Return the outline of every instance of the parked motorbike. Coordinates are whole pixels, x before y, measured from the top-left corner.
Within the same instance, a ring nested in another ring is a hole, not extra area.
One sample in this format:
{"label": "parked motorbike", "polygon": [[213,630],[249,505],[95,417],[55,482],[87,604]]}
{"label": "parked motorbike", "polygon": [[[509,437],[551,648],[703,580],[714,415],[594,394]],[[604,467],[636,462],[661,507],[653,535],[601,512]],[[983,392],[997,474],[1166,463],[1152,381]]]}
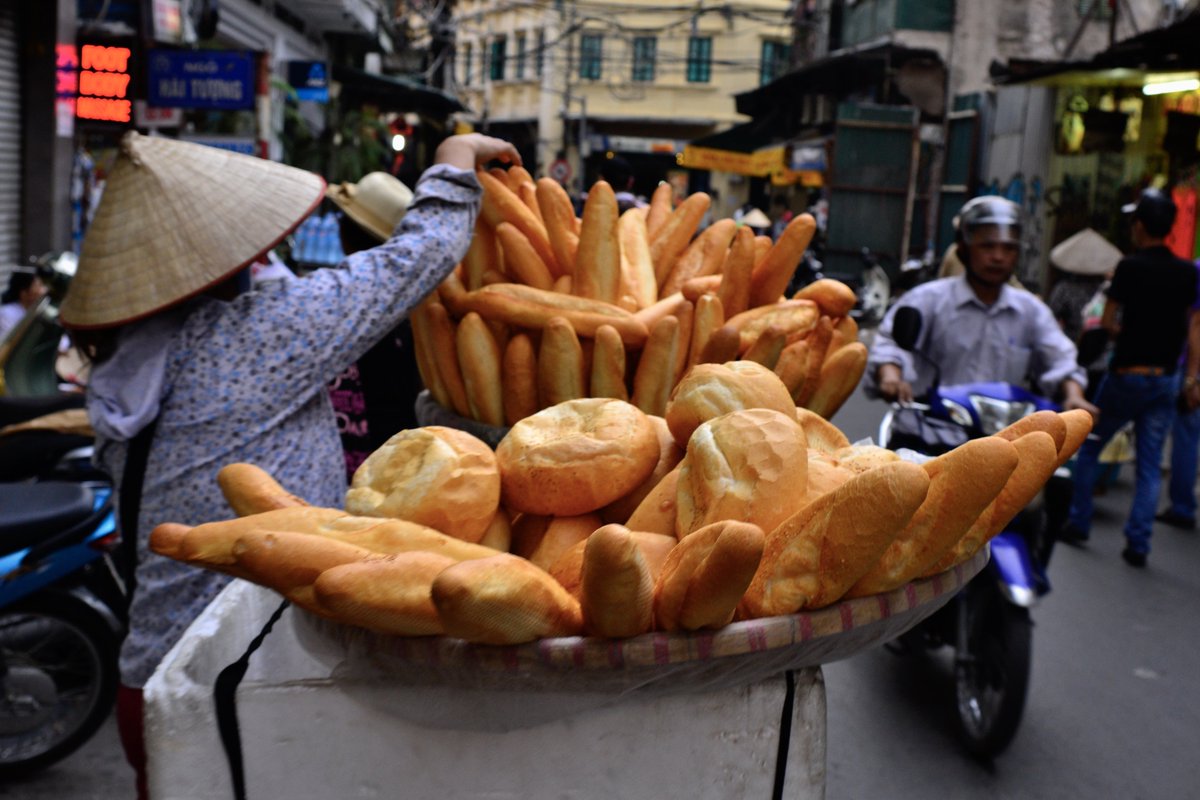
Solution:
{"label": "parked motorbike", "polygon": [[[1001,753],[1013,740],[1024,712],[1032,658],[1032,624],[1029,611],[1051,588],[1045,569],[1052,551],[1054,521],[1065,518],[1071,495],[1071,474],[1064,467],[1056,473],[1040,496],[990,542],[991,559],[981,572],[944,608],[901,636],[890,648],[898,652],[953,647],[957,729],[969,753],[988,759]],[[1040,410],[1059,410],[1055,404],[1018,386],[1005,383],[976,383],[942,387],[936,379],[921,403],[891,406],[879,428],[880,445],[934,457],[973,438],[993,434],[1023,417]],[[893,319],[893,337],[905,350],[913,350],[921,324],[920,311],[902,306]]]}
{"label": "parked motorbike", "polygon": [[[111,711],[118,684],[117,651],[124,632],[127,600],[126,561],[114,517],[111,480],[91,464],[92,437],[83,432],[65,432],[42,426],[0,435],[0,781],[37,771],[69,755],[92,736]],[[83,394],[59,391],[54,368],[62,331],[57,322],[58,279],[70,276],[47,265],[45,273],[52,290],[0,345],[0,394],[0,428],[83,406]]]}

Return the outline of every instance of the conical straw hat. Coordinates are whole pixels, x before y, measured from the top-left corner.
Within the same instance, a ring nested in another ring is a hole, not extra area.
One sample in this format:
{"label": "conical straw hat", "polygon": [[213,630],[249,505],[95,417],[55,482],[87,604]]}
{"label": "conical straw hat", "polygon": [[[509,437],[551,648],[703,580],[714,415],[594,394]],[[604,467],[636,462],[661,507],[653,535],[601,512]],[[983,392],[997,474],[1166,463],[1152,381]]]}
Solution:
{"label": "conical straw hat", "polygon": [[387,172],[372,172],[356,183],[344,183],[327,188],[326,195],[354,221],[380,241],[388,240],[407,209],[413,197],[413,192],[403,183]]}
{"label": "conical straw hat", "polygon": [[68,328],[107,328],[139,319],[183,301],[228,278],[270,250],[315,209],[324,195],[325,182],[320,176],[270,161],[197,144],[129,132],[122,138],[120,154],[108,178],[102,199],[83,243],[78,269],[60,311],[60,319]]}
{"label": "conical straw hat", "polygon": [[758,228],[763,228],[771,226],[771,221],[764,212],[757,208],[753,208],[740,218],[741,225]]}
{"label": "conical straw hat", "polygon": [[1057,267],[1069,273],[1084,276],[1096,276],[1105,275],[1114,270],[1122,257],[1121,251],[1093,229],[1085,228],[1061,242],[1052,249],[1050,255],[1051,262]]}

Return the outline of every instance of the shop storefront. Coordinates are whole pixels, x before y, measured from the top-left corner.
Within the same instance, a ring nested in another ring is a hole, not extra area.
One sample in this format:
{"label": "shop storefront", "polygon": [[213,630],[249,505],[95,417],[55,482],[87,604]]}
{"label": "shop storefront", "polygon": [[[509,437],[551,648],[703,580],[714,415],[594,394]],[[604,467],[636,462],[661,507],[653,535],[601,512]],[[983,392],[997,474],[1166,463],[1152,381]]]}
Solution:
{"label": "shop storefront", "polygon": [[18,55],[17,12],[15,2],[0,2],[0,281],[7,282],[7,271],[5,267],[18,261],[20,257],[21,185],[21,104]]}

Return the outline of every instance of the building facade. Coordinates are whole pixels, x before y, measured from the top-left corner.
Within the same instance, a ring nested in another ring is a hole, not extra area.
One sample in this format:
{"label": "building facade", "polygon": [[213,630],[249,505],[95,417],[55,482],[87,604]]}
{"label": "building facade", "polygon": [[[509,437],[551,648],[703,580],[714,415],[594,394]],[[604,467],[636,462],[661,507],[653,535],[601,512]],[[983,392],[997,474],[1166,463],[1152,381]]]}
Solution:
{"label": "building facade", "polygon": [[587,189],[609,154],[620,155],[634,167],[636,193],[648,194],[661,179],[676,182],[681,190],[716,189],[719,200],[737,207],[737,176],[683,169],[679,163],[686,143],[743,120],[734,107],[733,95],[775,79],[786,68],[791,39],[787,0],[757,0],[750,2],[700,2],[670,6],[651,0],[592,0],[512,4],[486,0],[459,0],[453,8],[454,44],[453,90],[471,110],[467,117],[475,127],[512,139],[539,175],[555,175],[574,193]]}

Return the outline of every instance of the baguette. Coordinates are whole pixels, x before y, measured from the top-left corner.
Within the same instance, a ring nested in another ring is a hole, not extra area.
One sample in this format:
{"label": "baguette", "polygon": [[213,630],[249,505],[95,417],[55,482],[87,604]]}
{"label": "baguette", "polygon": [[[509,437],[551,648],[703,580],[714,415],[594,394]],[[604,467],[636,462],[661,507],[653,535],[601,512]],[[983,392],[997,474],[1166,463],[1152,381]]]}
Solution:
{"label": "baguette", "polygon": [[651,196],[645,219],[648,239],[652,240],[657,237],[662,227],[670,217],[673,211],[674,193],[673,187],[665,181],[658,184]]}
{"label": "baguette", "polygon": [[677,355],[680,345],[680,322],[675,316],[665,316],[655,324],[640,358],[633,380],[632,404],[647,414],[664,416],[668,400],[674,384],[673,379]]}
{"label": "baguette", "polygon": [[750,308],[751,279],[754,267],[754,235],[750,229],[742,227],[738,229],[723,267],[723,276],[717,295],[722,302],[727,319],[735,317]]}
{"label": "baguette", "polygon": [[737,359],[741,341],[739,332],[735,327],[725,324],[712,333],[701,352],[700,363],[726,363]]}
{"label": "baguette", "polygon": [[865,370],[868,355],[866,345],[856,341],[843,347],[833,354],[822,366],[818,384],[811,398],[806,404],[808,408],[826,419],[831,419],[858,385]]}
{"label": "baguette", "polygon": [[458,273],[452,270],[438,287],[438,298],[451,313],[456,316],[461,316],[469,310],[464,303],[468,293]]}
{"label": "baguette", "polygon": [[[539,289],[552,290],[555,282],[549,268],[532,247],[527,237],[511,223],[503,222],[495,228],[495,236],[503,250],[506,273],[514,280]],[[473,287],[469,282],[467,288],[473,290],[481,287],[481,283]]]}
{"label": "baguette", "polygon": [[445,306],[435,301],[427,304],[424,312],[427,316],[429,330],[431,334],[433,355],[438,373],[451,402],[451,408],[459,415],[465,417],[473,417],[463,373],[460,367],[460,359],[457,342],[458,332]]}
{"label": "baguette", "polygon": [[809,344],[806,339],[801,339],[784,346],[773,369],[785,385],[789,393],[794,399],[803,386],[807,376],[807,369],[809,349]]}
{"label": "baguette", "polygon": [[598,328],[594,340],[594,346],[590,379],[590,397],[608,397],[628,401],[628,392],[625,379],[626,371],[626,352],[618,332],[610,326],[605,325]]}
{"label": "baguette", "polygon": [[721,274],[694,277],[685,282],[681,287],[680,291],[684,298],[694,303],[704,296],[715,296],[719,290],[723,278]]}
{"label": "baguette", "polygon": [[884,552],[879,561],[847,591],[850,598],[891,591],[922,575],[956,543],[997,496],[1016,468],[1018,460],[1017,450],[1009,441],[993,436],[970,441],[922,465],[930,477],[929,492],[921,506]]}
{"label": "baguette", "polygon": [[444,569],[435,578],[431,587],[431,597],[447,635],[478,643],[501,645],[520,644],[541,638],[576,635],[582,632],[582,614],[579,602],[546,572],[524,559],[510,554],[498,554],[488,558],[458,563]]}
{"label": "baguette", "polygon": [[285,490],[269,473],[253,464],[243,463],[233,463],[222,467],[217,474],[217,483],[223,495],[236,515],[245,516],[277,509],[307,506],[306,502]]}
{"label": "baguette", "polygon": [[410,636],[438,635],[445,632],[432,601],[431,590],[433,581],[442,570],[457,562],[440,555],[417,551],[382,559],[347,563],[332,567],[320,573],[313,584],[313,594],[317,605],[339,621],[389,635]]}
{"label": "baguette", "polygon": [[677,520],[679,467],[672,469],[649,491],[624,524],[632,530],[661,534],[676,538]]}
{"label": "baguette", "polygon": [[314,584],[321,573],[336,566],[380,557],[364,548],[325,537],[310,534],[285,531],[254,530],[244,534],[235,542],[233,550],[238,566],[249,580],[274,590],[289,600],[313,612],[329,616],[315,599]]}
{"label": "baguette", "polygon": [[743,617],[761,617],[796,613],[800,610],[822,608],[835,602],[878,561],[899,530],[906,526],[928,494],[929,474],[919,466],[906,462],[896,462],[856,476],[832,492],[819,496],[771,531],[766,537],[762,560],[738,609]]}
{"label": "baguette", "polygon": [[539,408],[538,398],[537,361],[532,341],[528,334],[521,333],[511,337],[504,351],[503,366],[502,397],[505,423],[511,426],[520,420],[536,412]]}
{"label": "baguette", "polygon": [[409,316],[413,333],[413,344],[414,356],[423,385],[438,404],[444,408],[454,409],[453,400],[441,376],[437,363],[437,356],[433,341],[433,334],[427,310],[430,301],[425,301],[414,308]]}
{"label": "baguette", "polygon": [[501,268],[501,260],[497,251],[498,246],[494,229],[480,217],[476,221],[474,228],[474,235],[463,259],[463,282],[466,290],[474,290],[485,284],[485,275],[491,272],[498,272]]}
{"label": "baguette", "polygon": [[675,316],[678,321],[678,343],[675,349],[675,356],[673,368],[670,375],[670,385],[667,393],[679,382],[688,368],[688,358],[694,322],[694,305],[690,302],[685,300],[680,306]]}
{"label": "baguette", "polygon": [[503,222],[510,222],[527,237],[532,247],[555,274],[564,274],[559,266],[553,252],[543,223],[516,194],[504,183],[485,171],[478,171],[477,175],[484,191],[480,214],[495,229]]}
{"label": "baguette", "polygon": [[504,417],[501,360],[501,352],[495,338],[479,313],[469,312],[459,323],[456,340],[458,358],[472,418],[489,425],[504,426]]}
{"label": "baguette", "polygon": [[[258,529],[289,530],[305,531],[322,523],[345,515],[344,511],[314,507],[292,507],[219,522],[206,523],[190,528],[181,536],[177,536],[177,529],[169,529],[156,537],[152,532],[150,544],[155,551],[192,564],[222,571],[227,567],[235,567],[237,562],[233,547],[241,536]],[[160,552],[155,545],[164,546],[171,543],[174,553]]]}
{"label": "baguette", "polygon": [[585,632],[592,635],[614,638],[635,636],[652,630],[654,618],[654,580],[644,557],[629,529],[623,526],[609,524],[598,529],[585,541],[581,579],[581,605]]}
{"label": "baguette", "polygon": [[806,365],[806,373],[803,383],[794,396],[797,406],[808,407],[820,384],[822,370],[825,363],[825,355],[828,349],[828,344],[832,337],[832,324],[830,318],[822,316],[818,319],[816,327],[812,330],[806,338],[808,345]]}
{"label": "baguette", "polygon": [[674,209],[670,215],[650,241],[650,250],[657,284],[661,286],[667,279],[677,259],[692,238],[700,221],[708,209],[711,201],[708,194],[701,192],[695,192],[690,195]]}
{"label": "baguette", "polygon": [[537,360],[537,382],[539,407],[545,407],[587,396],[587,385],[584,371],[583,354],[579,341],[571,324],[564,318],[558,317],[550,320],[543,330]]}
{"label": "baguette", "polygon": [[779,359],[782,351],[787,342],[788,331],[780,325],[772,324],[763,331],[746,351],[742,358],[748,361],[753,361],[773,370]]}
{"label": "baguette", "polygon": [[812,238],[816,228],[815,220],[811,214],[804,213],[796,216],[790,221],[761,262],[756,264],[751,280],[750,305],[754,306],[774,303],[786,289]]}
{"label": "baguette", "polygon": [[1057,466],[1060,467],[1068,461],[1082,445],[1091,431],[1095,421],[1089,412],[1081,409],[1074,409],[1066,412],[1061,412],[1061,416],[1066,426],[1066,434],[1063,445],[1059,448]]}
{"label": "baguette", "polygon": [[822,416],[808,409],[797,407],[795,411],[797,420],[805,431],[809,447],[830,455],[835,454],[839,449],[850,447],[850,443],[842,431]]}
{"label": "baguette", "polygon": [[831,317],[846,317],[857,303],[857,297],[854,291],[845,283],[832,279],[825,278],[816,280],[800,289],[793,295],[793,299],[807,299],[817,303],[822,313]]}
{"label": "baguette", "polygon": [[999,431],[995,435],[1010,442],[1015,441],[1027,433],[1035,431],[1043,431],[1049,434],[1055,442],[1056,454],[1063,449],[1067,434],[1067,425],[1061,414],[1053,411],[1045,410],[1033,413],[1018,420]]}
{"label": "baguette", "polygon": [[[670,553],[676,544],[676,537],[655,533],[630,530],[629,535],[640,551],[652,580],[656,581]],[[582,600],[582,580],[584,557],[587,540],[578,543],[565,551],[549,571],[556,581],[576,599]]]}
{"label": "baguette", "polygon": [[731,219],[723,219],[713,223],[695,238],[677,258],[670,273],[660,287],[660,295],[665,296],[681,290],[684,284],[694,277],[712,275],[720,271],[737,227],[736,223]]}
{"label": "baguette", "polygon": [[559,517],[525,514],[520,515],[512,527],[511,553],[525,558],[540,568],[549,571],[568,549],[584,541],[603,524],[599,515],[593,512],[582,515]]}
{"label": "baguette", "polygon": [[575,212],[569,196],[559,183],[548,177],[543,177],[536,182],[536,195],[551,246],[556,258],[556,265],[560,271],[555,273],[555,278],[573,273],[579,238],[575,230]]}
{"label": "baguette", "polygon": [[501,507],[496,513],[478,544],[499,552],[509,552],[511,547],[512,528],[507,512]]}
{"label": "baguette", "polygon": [[715,331],[719,329],[724,323],[725,315],[720,299],[715,295],[703,295],[695,301],[692,330],[688,352],[687,366],[689,369],[700,362],[704,349]]}
{"label": "baguette", "polygon": [[588,192],[582,215],[582,223],[572,282],[572,292],[579,296],[615,304],[619,296],[621,277],[621,256],[618,226],[619,212],[614,192],[607,182],[601,180],[596,182]]}
{"label": "baguette", "polygon": [[679,462],[683,456],[683,450],[676,444],[664,418],[650,415],[649,419],[653,425],[658,438],[659,448],[659,459],[653,470],[643,482],[620,498],[605,506],[600,512],[603,522],[625,524],[644,499]]}
{"label": "baguette", "polygon": [[670,553],[655,584],[653,592],[656,628],[667,631],[711,629],[721,628],[732,620],[737,607],[760,563],[765,538],[762,529],[755,525],[731,520],[713,524],[700,529],[680,542]]}
{"label": "baguette", "polygon": [[926,571],[925,576],[939,573],[971,557],[992,538],[1006,527],[1016,514],[1026,507],[1040,491],[1057,467],[1058,456],[1051,436],[1043,431],[1032,431],[1012,442],[1019,456],[1017,467],[997,496],[952,548]]}
{"label": "baguette", "polygon": [[[536,187],[532,180],[523,180],[516,188],[516,192],[518,196],[529,209],[541,224],[545,228],[545,221],[541,213],[536,194]],[[547,237],[549,241],[549,236],[547,231]]]}
{"label": "baguette", "polygon": [[614,305],[595,300],[552,292],[512,283],[488,285],[468,294],[462,299],[464,307],[489,319],[521,327],[541,329],[554,317],[565,317],[580,336],[594,337],[597,327],[607,324],[615,328],[627,346],[641,347],[648,337],[648,329],[630,313]]}
{"label": "baguette", "polygon": [[621,255],[621,285],[620,292],[633,298],[638,309],[653,305],[657,300],[659,293],[651,256],[645,220],[637,208],[630,208],[621,215],[618,222],[618,231]]}
{"label": "baguette", "polygon": [[755,307],[729,318],[726,323],[738,330],[740,337],[739,352],[746,352],[763,331],[773,325],[785,331],[791,341],[808,334],[817,327],[820,315],[816,305],[808,300],[789,300],[768,305]]}

